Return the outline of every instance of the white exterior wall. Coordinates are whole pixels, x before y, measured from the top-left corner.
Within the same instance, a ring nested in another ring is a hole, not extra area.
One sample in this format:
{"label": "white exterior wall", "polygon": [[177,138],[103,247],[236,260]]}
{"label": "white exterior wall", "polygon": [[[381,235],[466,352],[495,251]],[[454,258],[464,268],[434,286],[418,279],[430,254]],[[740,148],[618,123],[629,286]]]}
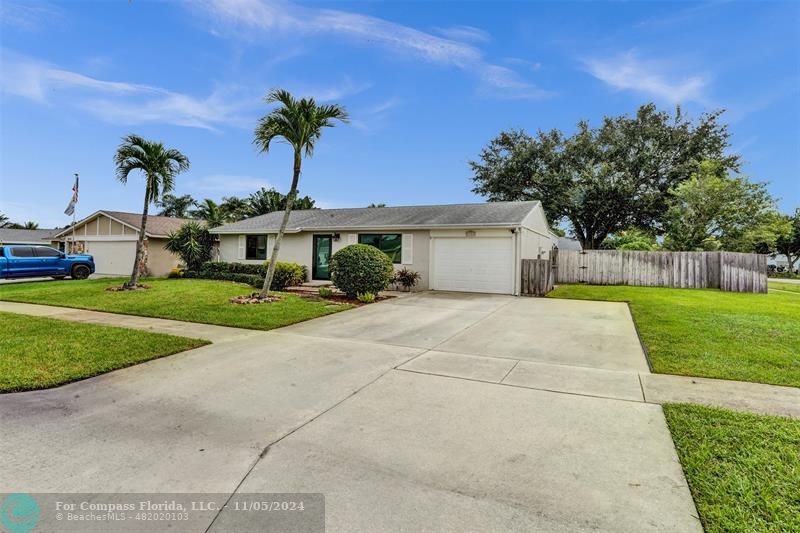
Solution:
{"label": "white exterior wall", "polygon": [[[358,233],[400,233],[404,235],[403,240],[404,251],[403,256],[404,263],[394,265],[395,270],[406,267],[419,272],[422,277],[415,290],[427,290],[429,283],[429,247],[430,231],[373,230],[365,229],[358,232],[351,231],[347,232],[335,230],[315,232],[290,233],[284,235],[279,254],[279,261],[295,262],[306,266],[310,277],[312,272],[313,250],[313,234],[329,235],[333,233],[340,233],[339,241],[333,240],[332,247],[333,254],[347,245],[358,243]],[[228,262],[238,262],[252,264],[261,264],[263,260],[246,260],[240,253],[239,234],[221,234],[218,260]],[[268,258],[271,253],[275,235],[270,233],[268,244]]]}
{"label": "white exterior wall", "polygon": [[548,224],[540,204],[523,220],[520,230],[520,259],[548,259],[552,248],[557,244],[557,240],[550,234]]}

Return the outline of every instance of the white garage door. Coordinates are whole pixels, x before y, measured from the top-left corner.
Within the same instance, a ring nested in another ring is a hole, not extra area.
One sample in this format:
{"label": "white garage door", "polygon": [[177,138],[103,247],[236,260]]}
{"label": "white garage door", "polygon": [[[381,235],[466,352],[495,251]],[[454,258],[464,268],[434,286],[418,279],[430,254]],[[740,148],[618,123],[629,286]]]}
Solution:
{"label": "white garage door", "polygon": [[513,279],[514,264],[513,255],[513,241],[511,237],[500,237],[494,238],[477,237],[473,238],[433,238],[433,270],[432,289],[439,290],[513,294]]}
{"label": "white garage door", "polygon": [[96,268],[96,273],[100,274],[117,275],[130,275],[132,270],[135,257],[136,241],[89,241],[87,244],[87,253],[94,257]]}

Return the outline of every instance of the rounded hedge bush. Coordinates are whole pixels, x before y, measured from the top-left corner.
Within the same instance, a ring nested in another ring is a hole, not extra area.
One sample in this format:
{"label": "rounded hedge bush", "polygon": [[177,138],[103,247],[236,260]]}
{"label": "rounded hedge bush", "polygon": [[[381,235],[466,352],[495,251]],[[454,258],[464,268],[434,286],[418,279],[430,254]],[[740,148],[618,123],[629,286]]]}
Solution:
{"label": "rounded hedge bush", "polygon": [[360,293],[377,293],[387,288],[394,276],[393,264],[387,255],[373,246],[362,244],[353,244],[345,247],[334,254],[330,260],[330,270],[332,283],[349,297],[354,298]]}

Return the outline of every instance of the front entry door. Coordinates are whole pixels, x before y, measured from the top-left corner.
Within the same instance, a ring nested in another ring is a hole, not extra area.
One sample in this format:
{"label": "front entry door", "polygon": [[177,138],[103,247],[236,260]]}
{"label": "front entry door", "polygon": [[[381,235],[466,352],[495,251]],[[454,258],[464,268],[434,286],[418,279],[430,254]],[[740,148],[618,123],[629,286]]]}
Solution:
{"label": "front entry door", "polygon": [[329,235],[313,235],[313,254],[312,279],[319,280],[329,280],[330,276],[329,263],[332,251],[332,237]]}

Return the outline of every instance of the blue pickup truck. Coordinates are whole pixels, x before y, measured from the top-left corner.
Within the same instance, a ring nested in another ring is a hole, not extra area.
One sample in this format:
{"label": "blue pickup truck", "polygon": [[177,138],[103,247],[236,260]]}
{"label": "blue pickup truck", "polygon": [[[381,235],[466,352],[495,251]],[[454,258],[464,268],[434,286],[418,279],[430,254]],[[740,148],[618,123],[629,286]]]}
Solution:
{"label": "blue pickup truck", "polygon": [[75,279],[84,279],[95,272],[95,264],[92,255],[69,255],[49,246],[31,245],[2,245],[0,249],[0,279],[35,277],[52,277],[58,279],[62,279],[69,276]]}

